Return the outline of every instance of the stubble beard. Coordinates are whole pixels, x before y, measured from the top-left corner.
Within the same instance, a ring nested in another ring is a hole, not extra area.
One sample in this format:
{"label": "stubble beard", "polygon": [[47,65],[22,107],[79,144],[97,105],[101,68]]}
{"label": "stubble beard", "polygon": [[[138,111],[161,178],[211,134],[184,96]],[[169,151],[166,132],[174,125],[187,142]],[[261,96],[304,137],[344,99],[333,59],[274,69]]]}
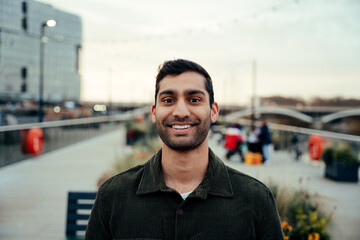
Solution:
{"label": "stubble beard", "polygon": [[[210,114],[209,117],[203,121],[196,119],[197,120],[182,119],[178,119],[178,118],[161,122],[157,120],[156,125],[158,134],[165,145],[171,149],[177,151],[187,151],[195,149],[201,145],[205,140],[208,134],[210,127]],[[167,132],[171,129],[168,129],[171,122],[178,122],[191,123],[195,129],[195,132],[193,136],[186,136],[187,139],[183,139],[182,140],[183,136],[172,136]]]}

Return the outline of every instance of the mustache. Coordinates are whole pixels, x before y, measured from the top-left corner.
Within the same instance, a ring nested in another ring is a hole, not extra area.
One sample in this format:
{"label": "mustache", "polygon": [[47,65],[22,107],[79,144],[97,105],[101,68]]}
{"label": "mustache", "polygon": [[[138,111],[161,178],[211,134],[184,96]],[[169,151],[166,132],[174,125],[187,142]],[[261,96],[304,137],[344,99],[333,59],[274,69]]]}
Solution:
{"label": "mustache", "polygon": [[164,122],[165,125],[173,125],[173,123],[186,123],[191,125],[195,125],[200,124],[200,120],[196,119],[192,119],[188,117],[182,118],[178,117],[174,117],[170,119],[166,119]]}

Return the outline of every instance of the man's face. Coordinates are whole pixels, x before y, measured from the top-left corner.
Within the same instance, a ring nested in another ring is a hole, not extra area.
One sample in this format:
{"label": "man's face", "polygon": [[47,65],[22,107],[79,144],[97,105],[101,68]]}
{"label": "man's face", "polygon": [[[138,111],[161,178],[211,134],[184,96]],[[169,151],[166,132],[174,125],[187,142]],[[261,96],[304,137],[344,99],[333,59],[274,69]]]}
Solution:
{"label": "man's face", "polygon": [[210,122],[215,122],[218,116],[218,106],[215,102],[210,110],[209,104],[209,95],[205,87],[205,79],[201,74],[194,72],[186,72],[176,76],[170,75],[163,78],[159,85],[159,91],[157,97],[156,108],[153,104],[152,111],[152,121],[156,124],[159,135],[165,145],[174,150],[179,151],[185,151],[194,149],[203,144],[207,137],[210,126]]}

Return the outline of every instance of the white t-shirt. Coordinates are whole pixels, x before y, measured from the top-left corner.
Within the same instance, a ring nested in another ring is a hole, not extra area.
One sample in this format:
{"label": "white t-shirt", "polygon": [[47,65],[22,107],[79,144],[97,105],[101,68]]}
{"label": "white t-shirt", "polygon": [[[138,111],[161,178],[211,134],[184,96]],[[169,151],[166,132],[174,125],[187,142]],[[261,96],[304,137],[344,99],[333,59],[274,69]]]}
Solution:
{"label": "white t-shirt", "polygon": [[190,192],[188,192],[180,194],[183,199],[185,200],[192,192],[191,190]]}

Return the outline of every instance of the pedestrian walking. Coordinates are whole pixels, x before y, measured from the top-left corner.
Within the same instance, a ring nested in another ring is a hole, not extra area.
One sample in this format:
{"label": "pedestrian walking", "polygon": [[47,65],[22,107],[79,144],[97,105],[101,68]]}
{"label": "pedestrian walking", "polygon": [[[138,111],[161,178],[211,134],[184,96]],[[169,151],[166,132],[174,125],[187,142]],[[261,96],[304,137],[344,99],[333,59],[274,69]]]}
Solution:
{"label": "pedestrian walking", "polygon": [[268,126],[265,119],[261,119],[260,122],[260,132],[258,137],[262,148],[262,159],[264,164],[270,164],[271,162],[270,150],[270,146],[272,143],[272,141]]}
{"label": "pedestrian walking", "polygon": [[260,129],[253,125],[250,126],[250,131],[249,131],[247,139],[248,151],[252,152],[253,153],[260,153],[262,152],[261,148],[261,144],[260,144],[258,136],[260,132]]}
{"label": "pedestrian walking", "polygon": [[242,132],[240,127],[239,124],[235,123],[226,129],[225,140],[224,146],[227,150],[226,156],[225,156],[227,160],[231,160],[230,159],[234,154],[238,153],[240,158],[241,163],[242,162],[244,158],[243,159],[242,146],[243,140],[244,140]]}

